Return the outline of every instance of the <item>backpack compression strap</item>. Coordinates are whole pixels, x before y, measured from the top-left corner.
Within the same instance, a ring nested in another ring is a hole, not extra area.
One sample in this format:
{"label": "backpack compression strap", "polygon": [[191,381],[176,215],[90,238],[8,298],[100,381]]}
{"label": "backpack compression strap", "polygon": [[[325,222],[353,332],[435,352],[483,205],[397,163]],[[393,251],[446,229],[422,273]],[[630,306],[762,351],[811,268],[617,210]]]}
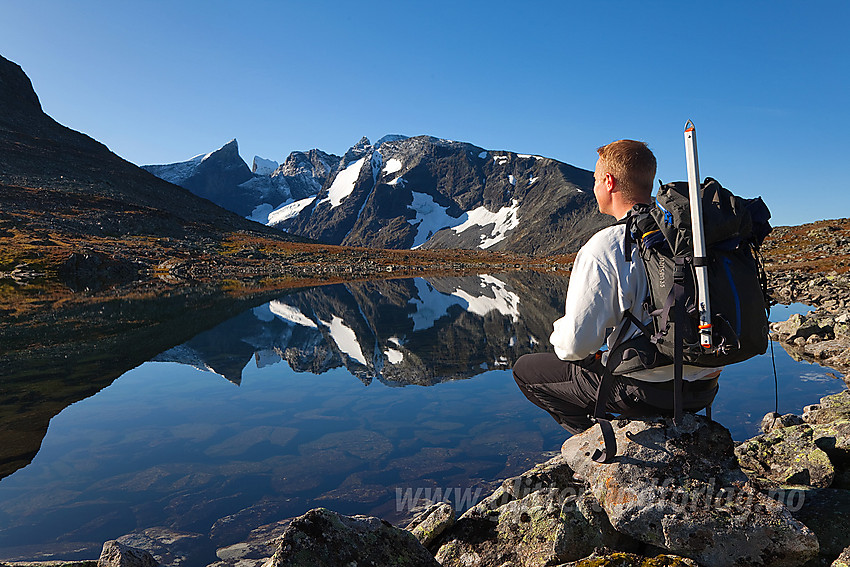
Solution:
{"label": "backpack compression strap", "polygon": [[623,342],[631,325],[631,319],[624,315],[623,320],[623,325],[610,349],[607,364],[601,364],[601,353],[597,353],[596,359],[598,363],[596,370],[602,376],[596,394],[596,400],[593,414],[590,420],[600,425],[604,445],[602,450],[597,449],[592,456],[592,460],[601,463],[610,463],[616,455],[617,449],[616,439],[610,421],[607,417],[605,410],[610,393],[616,380],[614,373],[615,357],[609,355],[618,349]]}

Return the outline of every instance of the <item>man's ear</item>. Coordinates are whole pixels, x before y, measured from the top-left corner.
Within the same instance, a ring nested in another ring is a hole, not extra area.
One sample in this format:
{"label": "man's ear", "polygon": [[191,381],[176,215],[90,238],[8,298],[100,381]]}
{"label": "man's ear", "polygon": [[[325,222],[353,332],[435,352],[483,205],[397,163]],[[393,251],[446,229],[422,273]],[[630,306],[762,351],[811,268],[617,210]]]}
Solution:
{"label": "man's ear", "polygon": [[617,187],[617,180],[610,172],[605,174],[605,185],[608,191],[611,192]]}

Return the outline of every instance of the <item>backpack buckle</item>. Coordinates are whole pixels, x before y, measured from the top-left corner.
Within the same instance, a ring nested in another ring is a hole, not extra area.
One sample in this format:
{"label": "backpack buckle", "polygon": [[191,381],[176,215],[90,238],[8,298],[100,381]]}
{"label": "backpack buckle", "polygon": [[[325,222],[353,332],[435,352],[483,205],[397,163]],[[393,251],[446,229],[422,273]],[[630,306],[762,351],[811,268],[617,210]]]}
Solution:
{"label": "backpack buckle", "polygon": [[681,257],[675,257],[675,263],[673,269],[673,276],[674,282],[682,284],[685,280],[685,259]]}

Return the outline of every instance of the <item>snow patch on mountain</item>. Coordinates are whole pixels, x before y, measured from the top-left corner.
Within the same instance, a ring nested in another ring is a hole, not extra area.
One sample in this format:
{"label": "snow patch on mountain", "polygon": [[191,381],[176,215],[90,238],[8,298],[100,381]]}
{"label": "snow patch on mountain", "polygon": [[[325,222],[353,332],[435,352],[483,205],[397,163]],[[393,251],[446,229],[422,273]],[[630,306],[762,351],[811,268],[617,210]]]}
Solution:
{"label": "snow patch on mountain", "polygon": [[367,362],[357,339],[356,334],[353,329],[345,325],[343,319],[334,315],[331,322],[320,320],[323,325],[328,328],[331,338],[337,346],[339,350],[366,367]]}
{"label": "snow patch on mountain", "polygon": [[533,155],[522,154],[518,154],[517,157],[522,158],[532,158],[536,160],[539,160],[546,159],[541,156]]}
{"label": "snow patch on mountain", "polygon": [[392,158],[387,161],[386,165],[384,166],[383,173],[390,175],[397,172],[401,170],[403,166],[402,162],[396,158]]}
{"label": "snow patch on mountain", "polygon": [[511,184],[511,185],[516,186],[516,180],[515,176],[511,174],[511,175],[508,176],[508,179]]}
{"label": "snow patch on mountain", "polygon": [[147,165],[142,167],[154,175],[168,182],[178,185],[193,175],[194,172],[201,162],[210,156],[213,152],[206,154],[201,154],[189,159],[187,161],[161,165]]}
{"label": "snow patch on mountain", "polygon": [[483,227],[494,224],[490,237],[482,233],[479,248],[486,249],[507,238],[507,232],[519,226],[518,212],[519,208],[519,200],[513,199],[511,207],[502,207],[497,212],[492,212],[482,206],[465,213],[466,221],[459,225],[451,228],[457,234],[476,226]]}
{"label": "snow patch on mountain", "polygon": [[301,211],[312,203],[316,198],[316,196],[312,196],[307,198],[292,202],[285,203],[269,213],[267,223],[270,226],[274,226],[298,215]]}
{"label": "snow patch on mountain", "polygon": [[505,155],[496,155],[492,157],[494,160],[496,165],[505,165],[509,160],[509,156]]}
{"label": "snow patch on mountain", "polygon": [[486,159],[488,155],[488,153],[485,149],[485,151],[480,152],[478,156],[481,159]]}
{"label": "snow patch on mountain", "polygon": [[278,162],[262,158],[258,156],[254,156],[252,168],[252,172],[259,175],[272,175],[279,166]]}
{"label": "snow patch on mountain", "polygon": [[331,202],[331,207],[334,208],[340,205],[343,199],[350,195],[354,189],[356,182],[367,156],[364,156],[348,166],[342,171],[338,173],[331,186],[328,191],[328,196],[320,201],[319,204],[327,202]]}
{"label": "snow patch on mountain", "polygon": [[455,226],[461,222],[461,219],[455,218],[447,214],[447,208],[436,203],[431,195],[412,191],[413,201],[408,207],[416,212],[416,217],[413,219],[407,219],[409,223],[417,228],[417,232],[412,247],[414,249],[421,246],[438,231],[443,228]]}
{"label": "snow patch on mountain", "polygon": [[269,217],[270,213],[274,211],[275,208],[269,203],[264,203],[257,206],[247,218],[250,220],[257,222],[261,224],[269,224]]}
{"label": "snow patch on mountain", "polygon": [[319,328],[313,321],[306,316],[297,308],[277,300],[273,300],[268,304],[270,312],[275,316],[283,320],[302,326],[314,328]]}

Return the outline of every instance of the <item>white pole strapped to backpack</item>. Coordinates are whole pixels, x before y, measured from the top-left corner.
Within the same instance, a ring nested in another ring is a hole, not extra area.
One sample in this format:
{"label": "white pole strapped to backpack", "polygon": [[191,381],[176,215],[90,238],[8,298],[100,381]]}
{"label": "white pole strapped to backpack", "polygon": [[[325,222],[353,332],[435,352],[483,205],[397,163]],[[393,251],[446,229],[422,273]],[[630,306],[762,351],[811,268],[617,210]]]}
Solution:
{"label": "white pole strapped to backpack", "polygon": [[693,239],[694,257],[700,325],[700,343],[703,348],[712,349],[712,329],[709,296],[705,236],[702,208],[701,188],[698,167],[695,126],[692,121],[688,120],[685,126],[684,134],[688,175],[690,208]]}

